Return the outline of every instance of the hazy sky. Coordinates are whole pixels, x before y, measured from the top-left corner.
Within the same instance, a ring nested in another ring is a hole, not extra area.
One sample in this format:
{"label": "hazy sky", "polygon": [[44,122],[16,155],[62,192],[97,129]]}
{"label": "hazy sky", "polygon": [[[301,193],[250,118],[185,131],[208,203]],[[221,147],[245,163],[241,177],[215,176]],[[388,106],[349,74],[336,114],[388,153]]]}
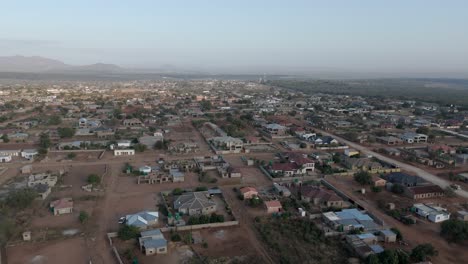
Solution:
{"label": "hazy sky", "polygon": [[468,0],[390,0],[331,0],[323,1],[303,0],[235,0],[230,1],[202,0],[173,1],[143,0],[97,0],[58,1],[45,0],[15,1],[0,0],[0,56],[21,55],[37,55],[61,60],[71,64],[86,64],[98,62],[113,63],[129,67],[156,67],[167,64],[179,67],[218,70],[308,70],[333,69],[350,71],[427,72],[468,72]]}

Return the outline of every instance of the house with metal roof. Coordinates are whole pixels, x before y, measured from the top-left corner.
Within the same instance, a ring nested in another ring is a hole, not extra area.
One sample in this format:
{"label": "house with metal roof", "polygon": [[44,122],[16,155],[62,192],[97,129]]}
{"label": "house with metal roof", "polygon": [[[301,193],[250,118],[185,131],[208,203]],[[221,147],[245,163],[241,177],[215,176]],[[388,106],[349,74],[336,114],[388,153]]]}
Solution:
{"label": "house with metal roof", "polygon": [[200,192],[188,192],[181,195],[177,197],[177,198],[174,202],[174,209],[181,213],[191,215],[203,215],[210,214],[216,212],[216,203],[212,201],[209,197],[211,197],[207,191],[202,191]]}
{"label": "house with metal roof", "polygon": [[138,240],[139,240],[140,250],[147,256],[158,254],[166,254],[167,252],[167,241],[162,233],[160,229],[152,229],[154,230],[149,230],[141,232],[140,235],[141,235]]}
{"label": "house with metal roof", "polygon": [[134,226],[139,228],[141,229],[145,229],[158,223],[159,216],[159,212],[149,211],[143,211],[134,214],[130,214],[125,217],[125,224],[130,226]]}

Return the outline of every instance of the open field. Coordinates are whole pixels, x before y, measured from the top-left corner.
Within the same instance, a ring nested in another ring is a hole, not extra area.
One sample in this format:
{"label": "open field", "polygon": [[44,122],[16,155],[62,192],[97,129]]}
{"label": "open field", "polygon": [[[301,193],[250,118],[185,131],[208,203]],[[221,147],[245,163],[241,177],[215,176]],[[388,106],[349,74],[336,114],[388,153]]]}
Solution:
{"label": "open field", "polygon": [[88,263],[90,256],[87,249],[86,244],[83,238],[76,237],[76,238],[46,242],[42,242],[33,244],[25,244],[7,248],[8,264],[34,264],[57,263],[79,264]]}

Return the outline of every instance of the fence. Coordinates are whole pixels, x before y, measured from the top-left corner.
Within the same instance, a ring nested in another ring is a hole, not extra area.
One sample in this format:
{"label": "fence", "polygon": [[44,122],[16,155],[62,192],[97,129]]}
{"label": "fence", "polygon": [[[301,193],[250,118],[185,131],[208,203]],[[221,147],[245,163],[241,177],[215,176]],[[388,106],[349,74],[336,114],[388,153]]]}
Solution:
{"label": "fence", "polygon": [[268,171],[262,166],[259,166],[260,169],[271,181],[276,182],[283,182],[300,181],[298,180],[303,181],[316,180],[319,178],[316,176],[300,176],[284,177],[280,177],[276,178],[272,177]]}
{"label": "fence", "polygon": [[195,225],[191,225],[174,227],[165,227],[159,229],[163,232],[176,231],[180,231],[195,230],[207,228],[227,227],[239,225],[239,221],[227,221],[229,222],[213,223]]}

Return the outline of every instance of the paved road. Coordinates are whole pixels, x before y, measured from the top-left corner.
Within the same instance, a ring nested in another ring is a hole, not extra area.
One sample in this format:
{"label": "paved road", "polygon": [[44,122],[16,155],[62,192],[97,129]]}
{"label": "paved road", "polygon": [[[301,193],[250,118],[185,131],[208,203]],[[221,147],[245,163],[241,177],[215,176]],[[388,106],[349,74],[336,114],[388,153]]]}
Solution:
{"label": "paved road", "polygon": [[[325,135],[331,136],[335,138],[339,141],[346,144],[351,147],[365,154],[370,155],[379,159],[386,162],[394,164],[398,166],[403,170],[411,172],[426,180],[443,188],[445,188],[451,185],[451,182],[445,180],[440,178],[439,177],[412,165],[398,161],[370,150],[366,147],[356,143],[351,142],[335,135],[319,129],[315,129],[316,131],[321,133]],[[465,197],[463,198],[468,198],[468,192],[464,190],[457,190],[456,193],[460,196]]]}
{"label": "paved road", "polygon": [[466,139],[468,139],[468,135],[462,134],[459,133],[451,130],[440,128],[434,128],[439,131],[440,131],[453,135]]}

